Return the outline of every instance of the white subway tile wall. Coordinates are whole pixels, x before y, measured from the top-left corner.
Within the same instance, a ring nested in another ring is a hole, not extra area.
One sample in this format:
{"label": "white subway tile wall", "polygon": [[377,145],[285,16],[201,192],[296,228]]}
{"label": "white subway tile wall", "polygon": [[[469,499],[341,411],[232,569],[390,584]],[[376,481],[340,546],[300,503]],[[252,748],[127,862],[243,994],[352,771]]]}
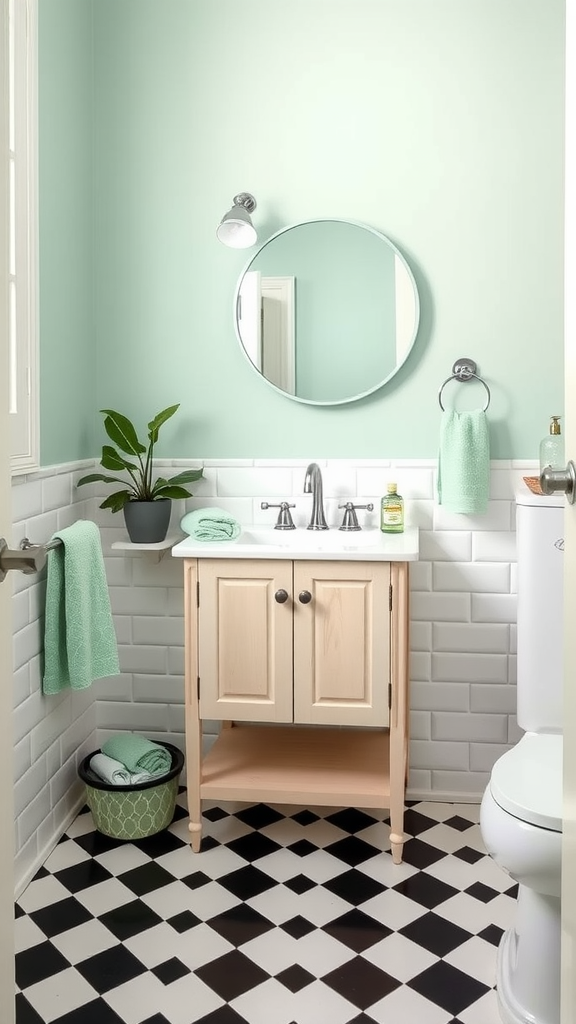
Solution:
{"label": "white subway tile wall", "polygon": [[[361,512],[361,525],[378,524],[379,501],[389,480],[395,480],[406,501],[406,524],[420,527],[420,561],[411,565],[411,752],[408,796],[417,800],[480,800],[493,763],[521,734],[515,720],[516,566],[514,494],[536,470],[535,462],[492,462],[491,494],[487,515],[473,517],[446,513],[436,502],[436,468],[431,460],[316,460],[323,470],[326,516],[330,527],[340,525],[342,513],[337,506],[348,499],[374,503],[374,512]],[[16,804],[17,886],[22,886],[57,839],[83,796],[76,769],[81,758],[115,730],[131,729],[184,747],[183,681],[184,645],[182,562],[166,554],[159,562],[149,555],[112,551],[112,541],[126,539],[122,516],[98,509],[102,494],[92,486],[76,490],[75,482],[92,462],[53,467],[13,480],[13,545],[26,536],[39,543],[80,518],[94,518],[100,528],[119,648],[121,676],[95,682],[87,691],[44,698],[41,692],[41,661],[45,572],[38,578],[14,574],[14,723]],[[204,478],[193,485],[194,498],[174,505],[172,525],[177,534],[179,520],[185,511],[217,504],[244,523],[274,524],[276,511],[260,509],[261,501],[289,500],[297,505],[292,514],[298,528],[307,525],[312,499],[302,491],[307,460],[215,460],[204,461]],[[164,468],[203,464],[200,460],[166,460]],[[217,729],[216,723],[205,723],[205,745],[210,746]]]}

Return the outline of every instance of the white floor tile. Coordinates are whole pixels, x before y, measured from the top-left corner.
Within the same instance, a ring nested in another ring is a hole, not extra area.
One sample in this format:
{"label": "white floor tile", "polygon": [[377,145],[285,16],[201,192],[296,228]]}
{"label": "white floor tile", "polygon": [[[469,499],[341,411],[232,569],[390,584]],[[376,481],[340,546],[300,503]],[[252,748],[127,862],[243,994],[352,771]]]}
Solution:
{"label": "white floor tile", "polygon": [[284,848],[261,858],[257,862],[258,869],[264,872],[279,882],[283,882],[296,876],[302,872],[302,858]]}
{"label": "white floor tile", "polygon": [[242,945],[242,953],[248,957],[261,968],[271,975],[276,975],[297,962],[298,950],[303,940],[294,938],[281,928],[275,928],[262,934]]}
{"label": "white floor tile", "polygon": [[[249,906],[277,925],[289,920],[302,912],[302,900],[307,898],[312,890],[305,893],[303,897],[296,894],[286,886],[278,884],[273,889],[264,892],[246,901]],[[306,906],[306,917],[310,920],[308,904]]]}
{"label": "white floor tile", "polygon": [[464,943],[442,958],[448,963],[492,988],[496,983],[496,962],[497,948],[492,944],[476,936]]}
{"label": "white floor tile", "polygon": [[363,957],[370,962],[393,977],[405,983],[437,962],[439,958],[400,934],[394,933],[363,952]]}
{"label": "white floor tile", "polygon": [[299,1024],[329,1024],[345,1024],[352,1019],[358,1012],[350,1002],[340,996],[329,987],[318,980],[293,995],[293,1020]]}
{"label": "white floor tile", "polygon": [[46,940],[46,936],[29,916],[27,916],[17,917],[14,923],[14,945],[15,953],[18,953],[42,942]]}
{"label": "white floor tile", "polygon": [[362,904],[362,912],[368,914],[394,930],[399,930],[422,915],[423,907],[395,890],[390,889]]}
{"label": "white floor tile", "polygon": [[229,1005],[251,1024],[289,1024],[293,1019],[293,996],[287,989],[274,979],[270,978],[258,986],[232,1000]]}
{"label": "white floor tile", "polygon": [[478,880],[478,864],[483,863],[471,864],[456,857],[449,854],[444,858],[431,865],[427,869],[427,873],[453,887],[464,890],[473,884]]}
{"label": "white floor tile", "polygon": [[52,943],[66,958],[72,965],[77,964],[105,950],[119,944],[119,940],[103,925],[96,918],[52,937]]}
{"label": "white floor tile", "polygon": [[352,959],[356,954],[353,950],[324,932],[320,930],[310,933],[299,940],[295,958],[295,962],[315,976],[321,977]]}
{"label": "white floor tile", "polygon": [[26,998],[37,1012],[43,1021],[48,1024],[97,997],[98,993],[93,988],[78,972],[75,968],[70,967],[26,989]]}
{"label": "white floor tile", "polygon": [[201,966],[221,957],[234,949],[233,945],[213,929],[203,923],[179,935],[177,941],[174,945],[174,955],[191,970],[196,970]]}
{"label": "white floor tile", "polygon": [[96,916],[100,916],[105,913],[136,899],[135,894],[116,878],[112,878],[80,891],[75,894],[76,898],[88,911]]}
{"label": "white floor tile", "polygon": [[123,945],[132,953],[149,969],[156,966],[179,953],[183,937],[164,921],[153,927],[128,938],[124,940]]}
{"label": "white floor tile", "polygon": [[505,872],[489,857],[486,857],[477,863],[476,867],[475,880],[479,881],[501,892],[505,892],[515,884],[513,879]]}
{"label": "white floor tile", "polygon": [[203,921],[231,908],[240,902],[237,897],[212,881],[197,889],[192,890],[181,881],[176,881],[157,890],[144,894],[141,898],[148,906],[165,920],[185,910],[189,910]]}
{"label": "white floor tile", "polygon": [[216,879],[223,875],[245,866],[245,860],[225,846],[219,846],[207,851],[196,854],[191,854],[192,858],[190,872],[203,871],[209,878]]}
{"label": "white floor tile", "polygon": [[300,859],[301,870],[307,877],[316,882],[321,884],[335,877],[346,869],[346,865],[340,860],[324,850],[317,850]]}
{"label": "white floor tile", "polygon": [[446,825],[439,823],[433,827],[419,834],[418,838],[422,841],[439,849],[450,855],[468,844],[466,840],[467,831],[461,832],[453,829]]}
{"label": "white floor tile", "polygon": [[[196,1021],[209,1014],[219,1007],[224,1005],[224,1001],[210,988],[206,985],[194,974],[190,974],[166,986],[162,986],[161,999],[157,1009],[172,1024],[190,1024],[191,1018],[191,1013],[196,1014]],[[127,1024],[133,1024],[128,1018],[123,1018]],[[147,1015],[151,1016],[150,1007]],[[145,1016],[142,1020],[148,1020]]]}
{"label": "white floor tile", "polygon": [[162,1011],[166,988],[154,974],[149,973],[138,976],[104,994],[103,998],[119,1016],[125,1024],[141,1024],[156,1013]]}
{"label": "white floor tile", "polygon": [[453,1015],[425,998],[410,988],[400,987],[372,1006],[366,1011],[369,1017],[374,1019],[379,1024],[390,1024],[394,1022],[410,1024],[446,1024],[453,1019]]}
{"label": "white floor tile", "polygon": [[384,885],[391,887],[418,873],[418,869],[405,862],[398,864],[394,864],[391,857],[378,855],[373,857],[359,865],[359,870]]}
{"label": "white floor tile", "polygon": [[481,931],[490,924],[494,924],[493,901],[486,903],[476,899],[466,893],[460,892],[435,908],[434,912],[439,916],[470,932],[477,933]]}
{"label": "white floor tile", "polygon": [[140,866],[145,863],[150,863],[151,858],[136,846],[131,843],[126,843],[106,852],[95,856],[94,860],[98,862],[113,875],[118,875],[124,872]]}
{"label": "white floor tile", "polygon": [[51,875],[31,881],[20,897],[18,903],[27,914],[51,905],[70,896],[69,890],[65,888],[59,880]]}
{"label": "white floor tile", "polygon": [[57,845],[44,863],[44,867],[51,872],[59,871],[76,864],[90,859],[90,856],[79,844],[72,840],[66,840],[57,844]]}
{"label": "white floor tile", "polygon": [[502,1019],[498,1010],[496,991],[492,990],[467,1009],[460,1012],[459,1018],[463,1024],[502,1024]]}

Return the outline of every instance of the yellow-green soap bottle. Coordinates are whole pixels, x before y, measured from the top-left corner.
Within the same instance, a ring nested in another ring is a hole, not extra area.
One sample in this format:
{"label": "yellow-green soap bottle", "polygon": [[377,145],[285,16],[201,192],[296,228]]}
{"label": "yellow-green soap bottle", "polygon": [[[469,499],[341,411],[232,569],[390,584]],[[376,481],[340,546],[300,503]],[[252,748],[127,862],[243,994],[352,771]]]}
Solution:
{"label": "yellow-green soap bottle", "polygon": [[382,532],[387,533],[402,533],[404,530],[404,500],[397,492],[397,483],[389,483],[387,486],[387,494],[381,500],[381,508],[380,527]]}

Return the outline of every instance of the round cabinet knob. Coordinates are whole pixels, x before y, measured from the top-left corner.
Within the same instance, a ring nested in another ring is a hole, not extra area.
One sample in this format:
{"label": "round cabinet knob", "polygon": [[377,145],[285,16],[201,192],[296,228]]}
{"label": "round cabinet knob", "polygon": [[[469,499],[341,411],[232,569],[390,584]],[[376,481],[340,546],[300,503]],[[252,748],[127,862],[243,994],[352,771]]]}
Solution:
{"label": "round cabinet knob", "polygon": [[288,592],[284,589],[280,589],[275,592],[275,598],[276,602],[281,604],[286,602],[288,599]]}
{"label": "round cabinet knob", "polygon": [[299,593],[299,601],[303,604],[307,604],[311,602],[312,596],[310,592],[306,590]]}

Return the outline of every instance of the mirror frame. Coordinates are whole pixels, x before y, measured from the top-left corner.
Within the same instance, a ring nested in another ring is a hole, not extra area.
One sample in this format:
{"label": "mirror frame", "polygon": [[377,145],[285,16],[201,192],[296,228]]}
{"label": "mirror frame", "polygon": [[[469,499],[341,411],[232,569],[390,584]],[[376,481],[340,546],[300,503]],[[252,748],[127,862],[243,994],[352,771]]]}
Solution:
{"label": "mirror frame", "polygon": [[[418,332],[420,321],[420,299],[415,278],[406,258],[394,243],[382,232],[362,222],[344,218],[328,217],[319,217],[304,221],[296,222],[282,228],[270,236],[247,261],[241,271],[234,294],[233,314],[235,333],[244,357],[252,369],[266,384],[280,395],[290,400],[309,405],[330,407],[354,403],[374,393],[384,387],[398,372],[405,363],[413,349]],[[376,236],[386,243],[405,268],[413,287],[415,306],[414,328],[404,356],[389,374],[375,385],[361,393],[341,399],[320,401],[291,394],[270,381],[254,364],[248,355],[240,334],[237,311],[241,287],[246,273],[261,251],[276,238],[297,227],[319,223],[339,223],[361,228]]]}

